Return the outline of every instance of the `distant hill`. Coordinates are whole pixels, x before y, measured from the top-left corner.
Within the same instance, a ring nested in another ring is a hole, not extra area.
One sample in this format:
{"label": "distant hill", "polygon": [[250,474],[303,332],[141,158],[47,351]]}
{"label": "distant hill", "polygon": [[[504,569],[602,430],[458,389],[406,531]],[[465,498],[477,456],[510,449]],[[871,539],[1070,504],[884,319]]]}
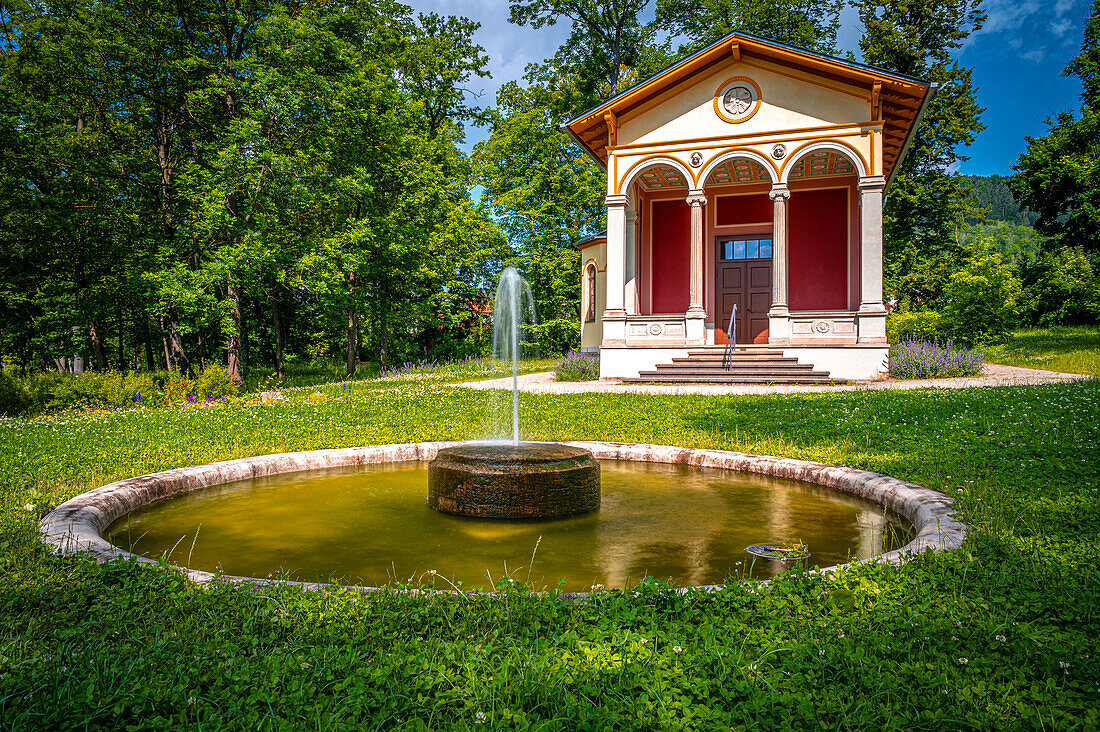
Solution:
{"label": "distant hill", "polygon": [[998,175],[985,176],[969,175],[961,176],[973,186],[973,197],[980,207],[989,207],[988,218],[994,221],[1004,221],[1010,223],[1028,226],[1033,226],[1039,216],[1026,209],[1022,209],[1015,201],[1008,185],[1009,178]]}

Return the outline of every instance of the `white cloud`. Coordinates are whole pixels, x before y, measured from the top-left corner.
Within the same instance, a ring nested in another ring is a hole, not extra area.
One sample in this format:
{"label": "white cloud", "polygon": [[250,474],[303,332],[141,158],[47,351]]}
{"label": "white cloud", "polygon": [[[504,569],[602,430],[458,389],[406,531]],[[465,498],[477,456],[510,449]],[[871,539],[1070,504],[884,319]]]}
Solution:
{"label": "white cloud", "polygon": [[[990,34],[1018,30],[1028,18],[1043,9],[1043,5],[1036,0],[1026,0],[1022,3],[1018,0],[987,0],[986,7],[988,16],[985,25],[978,34]],[[1073,0],[1068,0],[1071,7]],[[1059,0],[1059,4],[1065,0]]]}
{"label": "white cloud", "polygon": [[1051,23],[1050,27],[1052,34],[1059,37],[1063,36],[1074,26],[1073,22],[1067,19],[1058,20]]}
{"label": "white cloud", "polygon": [[509,10],[505,0],[404,0],[417,11],[464,16],[482,24],[473,39],[484,48],[489,57],[488,68],[493,78],[471,81],[471,89],[480,94],[479,104],[495,104],[495,94],[502,84],[522,78],[525,68],[529,63],[541,61],[551,56],[568,36],[570,25],[568,21],[536,30],[528,27],[518,27],[508,22]]}
{"label": "white cloud", "polygon": [[[1038,63],[1047,57],[1052,45],[1062,46],[1077,44],[1079,37],[1080,20],[1087,0],[1057,0],[1052,4],[1038,0],[987,0],[986,5],[988,16],[983,28],[973,37],[1002,35],[999,41],[1007,44],[1015,50],[1020,51],[1019,58]],[[1050,33],[1034,32],[1036,28],[1048,28]]]}

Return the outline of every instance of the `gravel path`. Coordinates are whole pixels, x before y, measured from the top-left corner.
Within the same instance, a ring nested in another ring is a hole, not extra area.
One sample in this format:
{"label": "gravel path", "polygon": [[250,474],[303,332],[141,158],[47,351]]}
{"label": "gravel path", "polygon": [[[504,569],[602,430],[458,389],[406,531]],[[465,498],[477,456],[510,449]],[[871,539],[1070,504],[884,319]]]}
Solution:
{"label": "gravel path", "polygon": [[[848,391],[896,389],[903,390],[927,388],[962,388],[991,386],[1032,385],[1062,382],[1091,378],[1089,376],[986,363],[982,377],[968,377],[913,380],[886,379],[837,385],[739,385],[689,384],[626,384],[614,379],[586,382],[556,382],[551,371],[520,376],[518,382],[520,391],[538,394],[610,393],[670,394],[711,394],[718,395],[796,393],[824,393]],[[512,378],[499,379],[460,383],[455,386],[477,389],[511,389]]]}

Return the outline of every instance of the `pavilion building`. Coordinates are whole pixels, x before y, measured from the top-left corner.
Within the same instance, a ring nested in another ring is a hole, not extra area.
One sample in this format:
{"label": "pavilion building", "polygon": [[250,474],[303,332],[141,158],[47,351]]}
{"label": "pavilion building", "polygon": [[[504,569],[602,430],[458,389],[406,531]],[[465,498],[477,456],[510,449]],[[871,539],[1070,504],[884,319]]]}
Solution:
{"label": "pavilion building", "polygon": [[564,127],[607,172],[607,231],[576,243],[582,254],[582,349],[600,351],[601,377],[634,377],[657,366],[734,341],[743,350],[767,348],[838,379],[868,379],[884,372],[888,356],[882,281],[882,216],[884,195],[935,88],[929,82],[741,33],[733,33],[575,118]]}

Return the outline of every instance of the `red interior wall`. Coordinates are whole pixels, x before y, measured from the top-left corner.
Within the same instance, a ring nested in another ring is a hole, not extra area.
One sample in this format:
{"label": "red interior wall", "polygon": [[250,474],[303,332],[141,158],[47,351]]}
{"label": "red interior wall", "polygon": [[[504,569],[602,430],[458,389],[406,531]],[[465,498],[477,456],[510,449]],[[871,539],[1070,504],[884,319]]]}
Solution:
{"label": "red interior wall", "polygon": [[717,226],[765,223],[773,221],[773,204],[767,193],[751,195],[719,195],[716,200],[716,222]]}
{"label": "red interior wall", "polygon": [[651,265],[652,277],[651,310],[653,314],[686,312],[689,304],[690,250],[690,209],[685,200],[658,200],[651,203],[652,237],[651,241],[652,251]]}
{"label": "red interior wall", "polygon": [[848,189],[814,190],[793,191],[788,204],[788,237],[789,267],[788,273],[789,305],[790,310],[820,310],[845,309],[847,305]]}

